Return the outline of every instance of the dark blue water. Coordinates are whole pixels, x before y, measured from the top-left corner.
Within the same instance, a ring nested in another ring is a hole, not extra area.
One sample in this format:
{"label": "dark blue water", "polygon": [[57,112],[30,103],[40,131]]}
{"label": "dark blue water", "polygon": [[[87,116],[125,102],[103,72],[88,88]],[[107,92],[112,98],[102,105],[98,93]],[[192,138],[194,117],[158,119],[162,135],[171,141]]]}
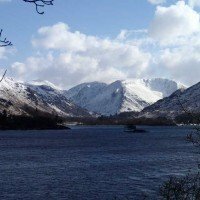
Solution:
{"label": "dark blue water", "polygon": [[144,127],[150,132],[139,134],[123,133],[123,127],[75,127],[71,130],[63,131],[12,131],[0,132],[0,199],[10,200],[25,199],[39,199],[43,200],[48,199],[62,200],[69,199],[81,200],[88,199],[113,199],[116,197],[119,199],[141,199],[144,194],[148,195],[150,199],[156,199],[157,192],[160,185],[165,180],[171,175],[180,175],[188,173],[189,171],[197,168],[197,163],[198,155],[195,148],[185,140],[186,135],[191,131],[189,129],[177,127]]}

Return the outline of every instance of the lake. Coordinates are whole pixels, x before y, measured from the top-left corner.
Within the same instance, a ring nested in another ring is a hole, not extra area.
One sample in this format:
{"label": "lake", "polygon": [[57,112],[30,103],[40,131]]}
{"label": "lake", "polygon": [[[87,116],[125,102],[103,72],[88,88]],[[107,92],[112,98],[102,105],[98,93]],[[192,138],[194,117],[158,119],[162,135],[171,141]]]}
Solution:
{"label": "lake", "polygon": [[198,157],[196,148],[191,144],[186,141],[186,135],[192,131],[188,128],[180,127],[143,127],[149,132],[135,134],[125,133],[122,126],[76,126],[69,130],[47,131],[0,131],[0,200],[35,199],[44,200],[48,199],[63,200],[69,199],[76,200],[95,199],[99,200],[126,199],[142,199],[145,193],[149,196],[148,199],[155,199],[160,185],[171,175],[180,175],[185,174],[192,170],[197,169]]}

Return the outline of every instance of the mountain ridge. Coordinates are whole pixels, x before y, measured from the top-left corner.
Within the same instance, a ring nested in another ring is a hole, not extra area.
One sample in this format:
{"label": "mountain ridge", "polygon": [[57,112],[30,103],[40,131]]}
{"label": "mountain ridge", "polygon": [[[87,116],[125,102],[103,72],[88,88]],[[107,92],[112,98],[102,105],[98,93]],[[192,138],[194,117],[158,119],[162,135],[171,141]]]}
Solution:
{"label": "mountain ridge", "polygon": [[139,112],[145,108],[145,107],[149,106],[157,101],[162,98],[171,95],[175,91],[181,87],[186,87],[176,82],[171,80],[159,78],[155,78],[153,79],[136,79],[122,80],[118,80],[110,84],[107,84],[99,82],[84,83],[76,86],[64,92],[65,96],[75,103],[81,107],[93,112],[108,116],[118,114],[122,112],[130,112],[134,111]]}
{"label": "mountain ridge", "polygon": [[158,101],[152,105],[142,110],[139,116],[149,118],[162,117],[164,116],[168,118],[174,118],[182,114],[193,113],[200,113],[200,82],[198,82],[198,83],[184,90],[178,90],[168,97],[162,99]]}
{"label": "mountain ridge", "polygon": [[36,114],[40,112],[52,114],[66,117],[68,116],[72,117],[91,116],[86,110],[79,107],[69,100],[63,95],[62,91],[55,89],[48,85],[33,85],[29,83],[18,82],[11,78],[5,77],[0,84],[0,111],[6,110],[7,113],[13,115],[29,115]]}

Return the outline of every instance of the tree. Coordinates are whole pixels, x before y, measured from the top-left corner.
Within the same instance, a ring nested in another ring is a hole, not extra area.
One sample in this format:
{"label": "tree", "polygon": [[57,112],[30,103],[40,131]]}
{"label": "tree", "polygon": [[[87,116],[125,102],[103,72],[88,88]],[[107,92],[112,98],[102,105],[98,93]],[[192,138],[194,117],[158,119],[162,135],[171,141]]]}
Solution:
{"label": "tree", "polygon": [[200,174],[198,173],[199,174],[188,175],[184,177],[179,178],[175,177],[171,177],[168,181],[164,183],[160,190],[161,198],[159,199],[166,200],[199,200],[200,198]]}
{"label": "tree", "polygon": [[[189,174],[185,176],[181,177],[171,177],[168,181],[164,182],[160,189],[160,199],[165,200],[199,200],[200,198],[200,175],[197,171],[196,173]],[[200,146],[200,120],[199,115],[196,115],[190,111],[186,109],[182,102],[181,102],[179,97],[177,97],[179,104],[184,112],[189,118],[189,123],[192,123],[193,127],[193,132],[188,135],[187,136],[187,140],[193,144],[194,144],[194,146],[199,148]],[[200,165],[198,165],[198,168],[200,168]]]}
{"label": "tree", "polygon": [[53,1],[55,0],[23,0],[24,2],[31,3],[35,4],[36,10],[38,14],[44,14],[44,11],[40,11],[39,8],[44,7],[46,5],[53,5]]}
{"label": "tree", "polygon": [[0,47],[12,46],[12,43],[11,42],[6,39],[8,38],[3,38],[2,40],[2,34],[3,30],[1,28],[0,33]]}
{"label": "tree", "polygon": [[[42,8],[47,5],[47,6],[52,5],[53,5],[53,1],[55,0],[21,0],[27,3],[31,3],[35,5],[37,13],[43,15],[44,13],[44,11],[40,11],[39,8],[41,8],[42,6]],[[13,44],[8,40],[6,39],[8,38],[3,38],[2,40],[2,35],[3,29],[1,29],[0,32],[0,47],[12,46],[11,45]]]}
{"label": "tree", "polygon": [[[44,13],[44,11],[40,11],[39,8],[41,8],[42,6],[42,8],[46,5],[53,5],[53,1],[55,0],[21,0],[27,3],[31,3],[35,5],[37,13],[43,15]],[[4,47],[11,46],[13,45],[11,41],[7,40],[7,38],[2,37],[3,29],[1,29],[0,32],[0,47]],[[0,80],[1,83],[6,74],[7,70],[6,69],[1,79]]]}

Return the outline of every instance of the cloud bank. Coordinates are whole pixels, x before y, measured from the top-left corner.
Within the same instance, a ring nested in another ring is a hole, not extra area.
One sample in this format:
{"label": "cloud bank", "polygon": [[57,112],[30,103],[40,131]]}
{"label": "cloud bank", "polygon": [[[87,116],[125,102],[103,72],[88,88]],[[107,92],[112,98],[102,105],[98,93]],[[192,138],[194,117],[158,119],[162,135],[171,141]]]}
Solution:
{"label": "cloud bank", "polygon": [[[147,30],[123,30],[114,38],[102,38],[71,30],[67,24],[61,22],[51,26],[41,27],[34,36],[31,42],[35,50],[35,55],[29,57],[25,60],[21,62],[18,61],[12,64],[11,68],[14,76],[20,79],[24,79],[28,80],[35,79],[46,79],[58,85],[63,88],[67,88],[83,82],[96,81],[111,82],[119,79],[159,77],[170,78],[181,82],[187,85],[193,84],[199,81],[200,73],[200,17],[198,12],[194,10],[192,6],[196,5],[197,1],[191,0],[188,4],[183,1],[178,1],[176,4],[168,6],[157,6],[152,21]],[[153,3],[161,3],[161,1],[150,1]],[[0,56],[4,54],[0,52]]]}
{"label": "cloud bank", "polygon": [[88,36],[77,31],[71,31],[68,25],[63,23],[58,23],[52,26],[40,28],[36,37],[32,41],[33,46],[37,49],[45,52],[38,55],[27,58],[24,63],[17,62],[12,65],[12,69],[17,77],[22,77],[28,79],[32,77],[38,77],[41,79],[47,79],[58,84],[62,83],[62,87],[68,87],[81,82],[90,81],[98,81],[111,82],[117,79],[124,79],[128,77],[140,77],[149,65],[151,56],[150,53],[144,52],[137,46],[115,40],[98,38],[93,36]]}

